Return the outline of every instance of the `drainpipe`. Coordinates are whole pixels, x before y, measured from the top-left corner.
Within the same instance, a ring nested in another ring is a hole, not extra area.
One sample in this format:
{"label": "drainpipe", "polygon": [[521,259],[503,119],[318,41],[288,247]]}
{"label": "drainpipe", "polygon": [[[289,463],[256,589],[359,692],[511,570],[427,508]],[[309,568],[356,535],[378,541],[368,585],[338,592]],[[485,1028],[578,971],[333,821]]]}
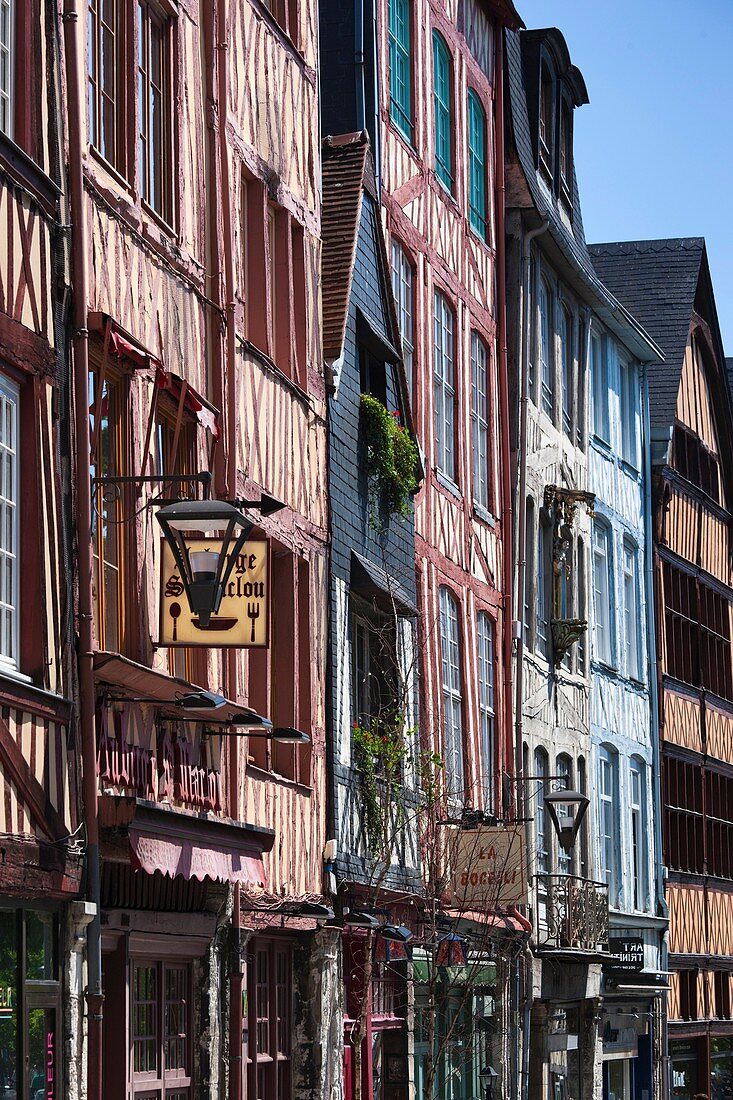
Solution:
{"label": "drainpipe", "polygon": [[511,759],[513,734],[511,701],[512,697],[513,628],[512,599],[513,582],[511,456],[509,434],[509,408],[507,366],[505,196],[504,147],[504,102],[503,53],[504,27],[498,27],[495,37],[495,158],[496,252],[497,276],[497,341],[499,357],[498,372],[500,412],[500,449],[502,468],[502,511],[501,520],[502,542],[503,667],[504,677],[504,747],[501,760],[507,762]]}
{"label": "drainpipe", "polygon": [[87,1100],[102,1100],[102,1043],[103,995],[101,957],[101,901],[99,835],[96,770],[95,693],[93,663],[93,619],[92,500],[89,473],[90,447],[89,411],[88,288],[87,243],[82,157],[81,75],[79,52],[79,15],[76,0],[64,0],[63,15],[66,62],[69,139],[69,187],[70,213],[73,230],[71,241],[71,263],[73,290],[72,334],[76,447],[76,513],[78,576],[78,637],[79,717],[83,775],[82,786],[87,839],[86,858],[87,899],[96,907],[87,934],[88,987],[85,994],[88,1008]]}
{"label": "drainpipe", "polygon": [[[232,193],[228,139],[228,25],[226,0],[219,0],[217,7],[216,41],[219,160],[219,178],[213,171],[212,176],[218,185],[217,203],[220,207],[222,219],[223,259],[226,342],[224,358],[225,376],[222,385],[226,395],[227,428],[226,475],[229,497],[237,497],[237,416],[236,367],[237,357],[235,337],[236,308],[231,203],[227,199]],[[243,1023],[242,999],[243,977],[240,950],[241,916],[241,887],[238,882],[234,886],[230,988],[229,1053],[229,1100],[242,1100],[242,1067]],[[240,787],[239,761],[240,747],[238,738],[231,738],[229,748],[229,812],[232,819],[238,820]],[[230,697],[236,701],[238,697],[236,650],[228,650],[227,655],[227,678]]]}
{"label": "drainpipe", "polygon": [[[654,862],[655,896],[658,911],[667,919],[668,913],[664,888],[662,821],[661,762],[659,731],[659,667],[657,659],[654,587],[654,558],[651,449],[648,368],[650,363],[642,363],[640,367],[643,400],[642,449],[644,460],[644,521],[645,530],[646,616],[648,655],[648,669],[650,696],[650,718],[653,766],[654,832],[655,858]],[[669,1094],[669,1072],[668,1045],[666,1035],[666,1013],[662,1013],[663,1033],[661,1037],[662,1061],[662,1095],[665,1099]],[[661,936],[660,951],[660,971],[668,971],[668,937],[666,933]]]}

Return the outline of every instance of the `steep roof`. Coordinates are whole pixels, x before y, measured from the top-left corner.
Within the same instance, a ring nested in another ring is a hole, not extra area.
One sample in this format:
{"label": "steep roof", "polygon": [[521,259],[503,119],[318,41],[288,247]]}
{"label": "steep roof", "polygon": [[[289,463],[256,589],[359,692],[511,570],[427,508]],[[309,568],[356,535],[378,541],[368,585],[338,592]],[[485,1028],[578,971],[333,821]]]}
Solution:
{"label": "steep roof", "polygon": [[324,138],[322,153],[322,243],[321,266],[323,327],[323,354],[327,361],[335,361],[341,356],[348,313],[351,283],[357,243],[366,165],[369,147],[366,132]]}
{"label": "steep roof", "polygon": [[705,251],[703,238],[681,238],[651,241],[620,242],[591,245],[588,249],[599,277],[640,322],[664,352],[665,365],[651,365],[649,371],[651,423],[653,427],[669,426],[674,418],[681,372]]}

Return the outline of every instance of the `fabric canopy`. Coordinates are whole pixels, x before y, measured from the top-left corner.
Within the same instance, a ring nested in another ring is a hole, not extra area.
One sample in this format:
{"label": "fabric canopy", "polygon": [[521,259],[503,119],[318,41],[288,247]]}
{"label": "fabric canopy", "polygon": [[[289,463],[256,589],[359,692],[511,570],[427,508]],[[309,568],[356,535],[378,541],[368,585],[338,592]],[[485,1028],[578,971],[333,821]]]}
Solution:
{"label": "fabric canopy", "polygon": [[193,415],[201,426],[211,431],[213,438],[218,439],[220,434],[219,417],[218,411],[189,384],[179,376],[158,366],[156,373],[156,386],[161,390],[170,394],[175,401],[179,401],[185,385],[184,408]]}

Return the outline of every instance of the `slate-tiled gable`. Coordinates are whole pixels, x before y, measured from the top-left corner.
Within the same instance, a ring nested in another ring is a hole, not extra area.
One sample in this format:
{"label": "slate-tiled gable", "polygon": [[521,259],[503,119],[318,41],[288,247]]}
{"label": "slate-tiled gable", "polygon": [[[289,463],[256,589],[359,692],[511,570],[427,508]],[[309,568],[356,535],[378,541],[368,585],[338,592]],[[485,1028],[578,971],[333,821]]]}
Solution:
{"label": "slate-tiled gable", "polygon": [[638,320],[664,352],[666,362],[649,368],[651,422],[653,427],[664,427],[671,424],[674,418],[681,371],[705,248],[703,238],[682,238],[651,241],[622,242],[591,245],[588,249],[599,277]]}

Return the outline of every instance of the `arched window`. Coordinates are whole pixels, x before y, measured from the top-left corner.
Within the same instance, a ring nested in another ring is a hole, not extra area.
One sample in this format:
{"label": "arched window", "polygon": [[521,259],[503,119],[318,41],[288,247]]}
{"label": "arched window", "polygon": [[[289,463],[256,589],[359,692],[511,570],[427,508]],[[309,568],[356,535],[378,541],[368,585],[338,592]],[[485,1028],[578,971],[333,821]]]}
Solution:
{"label": "arched window", "polygon": [[455,481],[455,421],[454,416],[455,396],[454,351],[454,317],[448,301],[441,292],[435,292],[434,299],[434,400],[436,464],[437,468],[451,479]]}
{"label": "arched window", "polygon": [[[566,753],[558,756],[556,762],[555,773],[559,780],[557,785],[559,789],[573,790],[573,769],[572,760]],[[567,875],[572,874],[572,852],[566,851],[557,841],[557,868],[559,873]]]}
{"label": "arched window", "polygon": [[447,588],[440,587],[441,654],[445,777],[448,796],[455,800],[464,801],[464,781],[461,656],[459,610],[455,599]]}
{"label": "arched window", "polygon": [[617,848],[619,835],[618,788],[618,755],[613,747],[603,745],[599,751],[598,806],[598,821],[600,852],[600,878],[609,885],[609,902],[615,904],[618,897],[618,855]]}
{"label": "arched window", "polygon": [[451,67],[450,55],[444,39],[437,31],[433,31],[433,59],[435,150],[435,174],[450,192],[453,188],[452,153]]}
{"label": "arched window", "polygon": [[538,295],[539,313],[539,342],[541,397],[540,404],[542,409],[551,420],[554,414],[554,369],[552,313],[553,299],[552,294],[545,280],[540,278]]}
{"label": "arched window", "polygon": [[477,616],[477,638],[479,685],[479,703],[481,746],[481,770],[483,778],[483,805],[485,810],[492,811],[494,806],[493,780],[495,767],[495,702],[494,689],[495,677],[494,654],[494,625],[488,614],[481,611]]}
{"label": "arched window", "polygon": [[390,85],[390,117],[395,124],[408,139],[412,141],[411,84],[411,55],[410,10],[409,0],[389,0],[389,63]]}
{"label": "arched window", "polygon": [[629,775],[630,781],[630,834],[632,869],[632,901],[634,910],[640,911],[647,910],[649,901],[648,894],[649,873],[648,854],[650,845],[647,835],[647,821],[646,808],[647,794],[646,763],[638,757],[631,757]]}
{"label": "arched window", "polygon": [[488,374],[488,352],[486,346],[477,332],[471,332],[472,403],[471,410],[473,445],[473,499],[485,509],[490,509],[490,451]]}
{"label": "arched window", "polygon": [[469,222],[473,230],[485,241],[487,237],[486,194],[487,174],[486,167],[486,115],[476,92],[469,88],[467,99],[468,147],[469,171]]}
{"label": "arched window", "polygon": [[548,754],[543,748],[536,748],[534,755],[534,773],[537,783],[536,803],[534,816],[535,820],[536,870],[538,874],[549,872],[549,832],[550,822],[544,800],[547,781],[549,775]]}

